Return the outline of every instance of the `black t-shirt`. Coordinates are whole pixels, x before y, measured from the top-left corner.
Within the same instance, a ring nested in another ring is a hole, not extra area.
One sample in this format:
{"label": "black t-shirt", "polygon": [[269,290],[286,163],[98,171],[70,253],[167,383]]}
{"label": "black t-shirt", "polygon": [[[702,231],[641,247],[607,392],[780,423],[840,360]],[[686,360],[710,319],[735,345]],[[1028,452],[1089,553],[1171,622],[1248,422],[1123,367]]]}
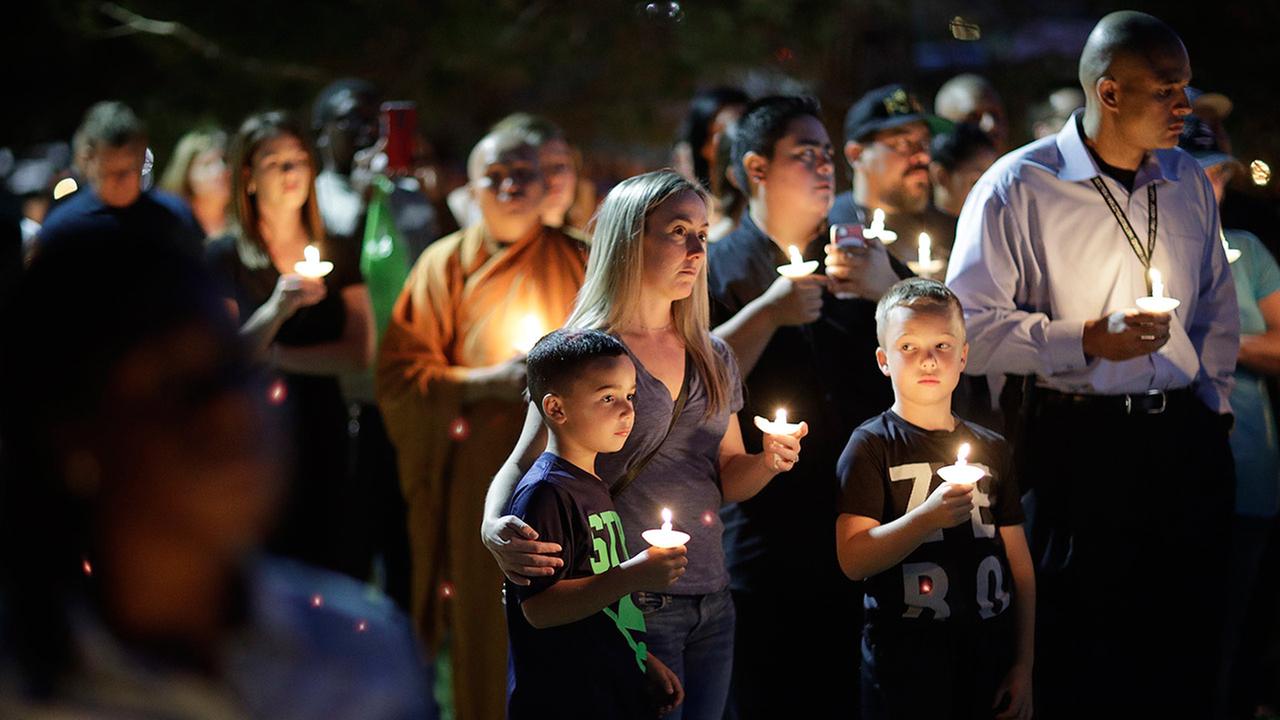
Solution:
{"label": "black t-shirt", "polygon": [[84,237],[104,237],[115,238],[122,242],[149,242],[158,240],[174,244],[195,257],[200,256],[205,235],[191,211],[180,198],[157,190],[144,191],[133,204],[123,208],[116,208],[105,205],[91,189],[86,187],[52,208],[38,234],[38,243],[59,242],[67,238]]}
{"label": "black t-shirt", "polygon": [[653,718],[655,707],[646,695],[645,674],[646,648],[643,641],[645,626],[643,615],[628,594],[588,618],[555,627],[535,629],[526,620],[520,604],[559,581],[599,575],[629,559],[621,521],[603,481],[551,453],[543,453],[521,480],[512,497],[509,513],[520,517],[539,533],[539,541],[560,543],[564,564],[553,576],[534,578],[528,587],[506,583],[506,611],[510,642],[508,720],[559,718]]}
{"label": "black t-shirt", "polygon": [[[833,469],[850,431],[894,402],[891,387],[876,365],[875,302],[862,299],[840,299],[825,293],[820,319],[810,325],[781,327],[775,331],[751,372],[745,376],[745,403],[738,415],[746,450],[760,453],[761,435],[753,426],[753,415],[773,418],[778,407],[785,407],[792,419],[808,421],[810,433],[804,440],[800,461],[792,470],[775,477],[755,498],[726,506],[722,511],[726,562],[735,591],[776,591],[802,584],[817,591],[848,585],[839,571],[834,549],[835,500],[839,489]],[[746,213],[736,230],[708,247],[712,326],[723,324],[767,290],[778,278],[777,267],[790,261]],[[828,237],[825,226],[803,249],[804,258],[822,260]],[[904,278],[910,271],[896,262],[895,269]]]}
{"label": "black t-shirt", "polygon": [[889,410],[863,424],[853,433],[838,465],[842,488],[838,512],[866,516],[887,525],[924,502],[943,481],[935,471],[954,462],[960,443],[971,443],[970,463],[984,467],[988,474],[976,484],[971,522],[935,533],[898,564],[865,580],[866,624],[938,621],[972,623],[997,617],[1011,607],[1012,579],[999,527],[1023,523],[1023,515],[1007,444],[999,434],[958,419],[955,431],[930,431],[917,427]]}

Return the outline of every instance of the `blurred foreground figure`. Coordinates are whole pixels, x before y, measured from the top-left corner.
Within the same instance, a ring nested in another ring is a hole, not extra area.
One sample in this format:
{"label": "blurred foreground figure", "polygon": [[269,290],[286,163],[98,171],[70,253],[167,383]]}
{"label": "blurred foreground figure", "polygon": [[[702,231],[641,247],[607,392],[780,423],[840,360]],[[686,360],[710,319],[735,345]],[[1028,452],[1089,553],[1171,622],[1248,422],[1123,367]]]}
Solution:
{"label": "blurred foreground figure", "polygon": [[[0,612],[0,717],[251,718],[416,718],[425,714],[421,667],[406,621],[386,599],[371,598],[354,581],[256,553],[281,497],[283,470],[273,451],[278,444],[263,419],[264,386],[251,377],[223,304],[197,260],[157,240],[121,246],[107,238],[79,238],[44,245],[22,281],[0,357],[0,444],[4,445],[0,522],[3,581]],[[58,320],[75,316],[75,333]]]}

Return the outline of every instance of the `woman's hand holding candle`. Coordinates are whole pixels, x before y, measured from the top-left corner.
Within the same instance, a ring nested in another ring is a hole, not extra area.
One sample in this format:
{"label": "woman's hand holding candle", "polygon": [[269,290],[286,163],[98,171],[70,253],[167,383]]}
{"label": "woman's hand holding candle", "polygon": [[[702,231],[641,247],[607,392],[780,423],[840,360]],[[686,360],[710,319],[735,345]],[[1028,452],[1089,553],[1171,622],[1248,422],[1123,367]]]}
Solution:
{"label": "woman's hand holding candle", "polygon": [[772,474],[791,470],[798,461],[801,445],[800,440],[808,434],[808,427],[806,422],[789,423],[785,410],[779,408],[773,421],[755,415],[754,422],[763,434],[761,460]]}
{"label": "woman's hand holding candle", "polygon": [[327,289],[322,280],[309,278],[297,274],[289,273],[280,276],[277,281],[273,293],[268,302],[274,306],[278,314],[284,319],[292,317],[299,309],[313,305],[324,299],[327,294]]}

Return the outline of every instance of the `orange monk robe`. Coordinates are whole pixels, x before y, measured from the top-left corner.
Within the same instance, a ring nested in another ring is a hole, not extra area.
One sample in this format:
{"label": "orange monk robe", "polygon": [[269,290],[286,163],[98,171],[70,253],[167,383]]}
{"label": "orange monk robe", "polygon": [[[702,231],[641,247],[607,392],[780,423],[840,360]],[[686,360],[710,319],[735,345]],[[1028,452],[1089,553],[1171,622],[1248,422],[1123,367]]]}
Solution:
{"label": "orange monk robe", "polygon": [[531,315],[543,334],[564,325],[585,275],[585,245],[578,239],[547,227],[506,247],[488,237],[478,225],[435,241],[419,257],[397,301],[379,352],[377,386],[379,403],[397,453],[402,490],[407,504],[412,556],[412,588],[414,623],[431,650],[438,650],[445,631],[449,630],[456,719],[504,718],[507,647],[500,572],[479,538],[486,488],[519,437],[528,405],[514,396],[510,401],[486,400],[464,406],[461,385],[445,374],[450,365],[474,368],[496,365],[517,356],[517,338],[528,335]]}

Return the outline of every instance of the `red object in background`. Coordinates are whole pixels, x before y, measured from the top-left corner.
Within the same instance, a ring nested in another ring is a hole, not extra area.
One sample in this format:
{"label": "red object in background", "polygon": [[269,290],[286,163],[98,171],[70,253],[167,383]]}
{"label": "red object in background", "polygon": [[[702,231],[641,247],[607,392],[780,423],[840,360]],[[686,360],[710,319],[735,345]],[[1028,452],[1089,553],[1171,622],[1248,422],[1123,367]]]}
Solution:
{"label": "red object in background", "polygon": [[404,175],[412,172],[413,147],[414,135],[417,125],[417,117],[416,104],[408,101],[391,101],[381,104],[381,137],[384,142],[384,149],[387,159],[385,171],[388,175]]}

